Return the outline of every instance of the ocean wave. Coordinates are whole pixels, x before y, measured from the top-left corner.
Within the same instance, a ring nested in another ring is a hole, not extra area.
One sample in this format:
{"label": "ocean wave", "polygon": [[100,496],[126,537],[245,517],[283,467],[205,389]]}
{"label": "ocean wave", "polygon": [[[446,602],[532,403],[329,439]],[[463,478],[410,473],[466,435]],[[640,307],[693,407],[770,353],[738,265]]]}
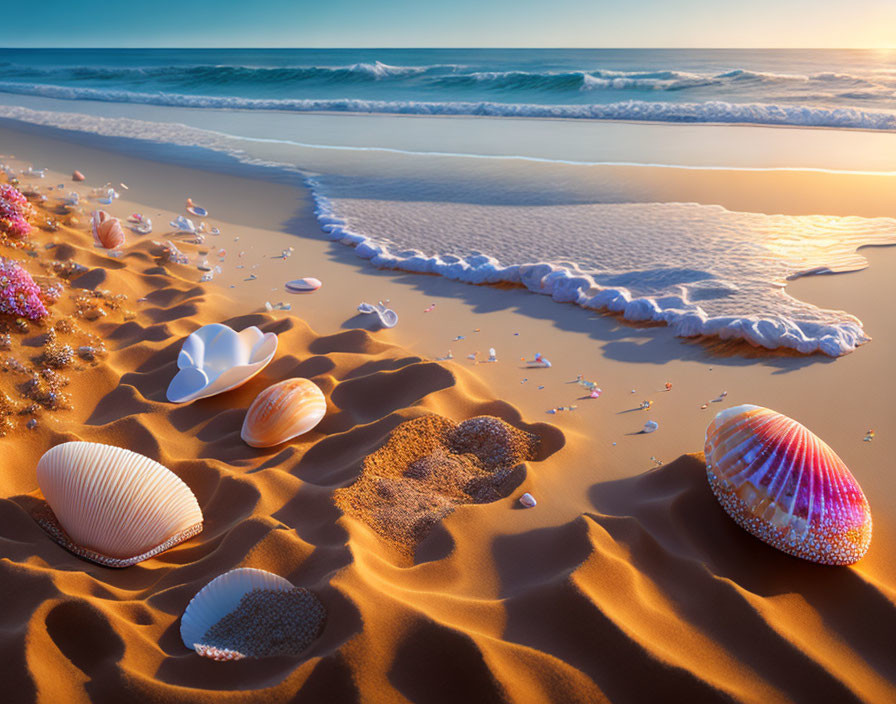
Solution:
{"label": "ocean wave", "polygon": [[347,66],[297,66],[275,67],[201,64],[136,67],[98,66],[93,65],[42,67],[0,62],[0,76],[22,78],[48,78],[66,80],[126,81],[137,82],[154,81],[187,85],[279,84],[318,80],[324,82],[357,82],[414,77],[436,72],[450,72],[461,70],[461,66],[453,64],[440,64],[424,66],[396,66],[377,61],[370,63],[362,62]]}
{"label": "ocean wave", "polygon": [[352,99],[317,100],[313,99],[259,99],[228,96],[208,96],[141,92],[9,82],[0,82],[0,92],[31,95],[59,99],[144,104],[173,107],[310,112],[374,113],[437,116],[470,116],[638,121],[681,123],[717,123],[892,130],[896,130],[896,110],[864,110],[852,107],[825,107],[716,101],[679,103],[630,100],[606,104],[566,105],[459,101],[453,102],[391,101]]}
{"label": "ocean wave", "polygon": [[896,76],[882,69],[863,75],[835,72],[792,74],[737,68],[722,72],[698,72],[670,69],[631,70],[585,69],[545,71],[509,70],[483,71],[452,63],[409,66],[374,61],[342,66],[268,66],[200,64],[149,66],[106,66],[98,65],[36,66],[0,62],[0,78],[67,84],[71,82],[122,82],[131,87],[148,83],[195,88],[211,86],[262,86],[362,84],[383,81],[400,84],[404,81],[416,87],[510,91],[574,91],[623,90],[672,91],[706,87],[735,88],[754,85],[835,84],[841,87],[894,88]]}

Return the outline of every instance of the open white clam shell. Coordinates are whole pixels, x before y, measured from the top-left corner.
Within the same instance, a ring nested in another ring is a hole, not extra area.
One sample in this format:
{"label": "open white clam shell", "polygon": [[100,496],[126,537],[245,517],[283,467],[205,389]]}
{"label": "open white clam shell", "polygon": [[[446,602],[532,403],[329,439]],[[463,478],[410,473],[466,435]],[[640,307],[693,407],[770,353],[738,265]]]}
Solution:
{"label": "open white clam shell", "polygon": [[177,362],[179,370],[168,386],[167,399],[174,403],[183,403],[212,396],[238,387],[253,377],[271,362],[276,352],[278,339],[275,333],[262,333],[257,327],[251,326],[238,333],[226,325],[214,323],[200,328],[187,337],[179,354]]}
{"label": "open white clam shell", "polygon": [[217,623],[237,609],[244,596],[254,590],[277,591],[287,592],[295,589],[294,585],[284,578],[263,570],[252,568],[237,568],[215,578],[199,591],[192,599],[185,610],[181,620],[180,632],[183,643],[187,648],[196,650],[199,654],[219,660],[239,659],[244,657],[241,653],[203,644],[206,633]]}
{"label": "open white clam shell", "polygon": [[126,567],[151,557],[201,532],[203,516],[195,496],[186,484],[172,472],[154,460],[126,449],[97,443],[76,441],[63,443],[52,448],[43,455],[36,470],[38,484],[48,504],[34,516],[38,523],[61,545],[80,557],[111,567]]}
{"label": "open white clam shell", "polygon": [[358,307],[358,311],[363,314],[375,314],[377,317],[381,326],[387,328],[394,328],[398,321],[398,314],[393,310],[386,307],[384,303],[380,302],[375,306],[366,302],[362,302]]}

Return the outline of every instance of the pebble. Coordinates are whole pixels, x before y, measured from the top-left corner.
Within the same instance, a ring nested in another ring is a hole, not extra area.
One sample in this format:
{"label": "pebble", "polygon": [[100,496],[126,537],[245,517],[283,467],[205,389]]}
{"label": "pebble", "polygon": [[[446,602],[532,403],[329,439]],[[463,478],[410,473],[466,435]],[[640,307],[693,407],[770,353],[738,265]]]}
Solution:
{"label": "pebble", "polygon": [[659,428],[659,424],[655,421],[651,420],[645,423],[643,430],[644,433],[651,433],[655,431]]}
{"label": "pebble", "polygon": [[526,492],[520,497],[519,502],[523,507],[527,508],[531,508],[537,506],[537,501],[530,493]]}

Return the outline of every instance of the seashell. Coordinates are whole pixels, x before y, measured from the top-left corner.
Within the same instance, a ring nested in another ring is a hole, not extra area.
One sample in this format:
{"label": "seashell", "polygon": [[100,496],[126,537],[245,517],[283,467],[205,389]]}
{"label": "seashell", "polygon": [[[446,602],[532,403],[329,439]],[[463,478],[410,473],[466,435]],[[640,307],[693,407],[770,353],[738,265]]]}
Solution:
{"label": "seashell", "polygon": [[197,217],[208,217],[208,210],[194,203],[191,198],[187,198],[185,209],[191,214]]}
{"label": "seashell", "polygon": [[192,233],[196,233],[197,229],[195,225],[191,220],[181,215],[169,223],[172,228],[179,232]]}
{"label": "seashell", "polygon": [[651,433],[655,431],[659,428],[659,424],[655,421],[649,419],[644,425],[642,433]]}
{"label": "seashell", "polygon": [[174,403],[183,403],[216,395],[240,386],[261,371],[273,359],[279,341],[275,333],[262,333],[257,327],[251,326],[238,333],[228,326],[216,323],[203,326],[188,336],[178,356],[177,363],[179,370],[168,386],[167,399]]}
{"label": "seashell", "polygon": [[821,564],[846,565],[856,563],[867,551],[872,537],[872,520],[868,502],[860,486],[843,462],[827,444],[795,420],[766,408],[753,405],[742,405],[724,410],[716,416],[706,431],[705,455],[710,486],[723,507],[740,526],[767,543],[789,554]]}
{"label": "seashell", "polygon": [[365,302],[360,303],[358,307],[358,311],[363,314],[375,314],[377,317],[381,326],[387,328],[394,328],[398,321],[398,315],[394,310],[387,308],[384,303],[381,301],[375,306]]}
{"label": "seashell", "polygon": [[97,443],[76,441],[59,444],[47,451],[39,461],[36,472],[38,484],[46,500],[46,506],[34,518],[59,544],[80,557],[108,567],[127,567],[149,558],[201,532],[203,525],[203,516],[195,496],[184,482],[168,469],[151,459],[126,449]]}
{"label": "seashell", "polygon": [[85,180],[85,176],[79,171],[75,170],[72,175],[72,180],[76,182],[81,182]]}
{"label": "seashell", "polygon": [[520,497],[519,502],[523,507],[527,508],[531,508],[537,506],[537,501],[530,493],[526,492]]}
{"label": "seashell", "polygon": [[292,378],[273,384],[259,394],[249,407],[242,428],[241,437],[251,447],[269,447],[280,444],[311,430],[322,420],[326,412],[326,399],[318,386],[308,379],[300,378]]}
{"label": "seashell", "polygon": [[238,568],[221,575],[210,582],[193,597],[182,615],[180,631],[184,645],[203,656],[218,660],[229,660],[280,655],[299,655],[318,636],[326,617],[326,610],[317,597],[306,589],[298,588],[282,577],[260,569]]}
{"label": "seashell", "polygon": [[285,287],[288,291],[296,293],[304,293],[316,291],[322,286],[322,282],[316,278],[310,277],[306,277],[286,282]]}
{"label": "seashell", "polygon": [[114,218],[106,212],[102,210],[97,210],[92,213],[91,218],[91,226],[94,238],[97,244],[107,249],[115,249],[121,246],[125,240],[125,236],[118,219]]}

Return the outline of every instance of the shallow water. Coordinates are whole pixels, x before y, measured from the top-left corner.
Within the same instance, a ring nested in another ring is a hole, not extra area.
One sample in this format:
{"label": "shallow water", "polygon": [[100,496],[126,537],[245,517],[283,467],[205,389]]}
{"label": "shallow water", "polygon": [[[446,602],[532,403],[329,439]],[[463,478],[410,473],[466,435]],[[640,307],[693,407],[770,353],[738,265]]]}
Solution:
{"label": "shallow water", "polygon": [[[731,212],[708,202],[661,203],[605,165],[659,165],[675,169],[802,169],[839,172],[886,173],[896,172],[896,67],[891,56],[877,52],[623,51],[224,52],[134,51],[1,51],[0,62],[0,116],[86,132],[224,151],[245,162],[301,174],[313,188],[323,229],[378,265],[437,273],[471,282],[514,281],[559,300],[622,312],[631,319],[665,321],[682,334],[744,338],[759,345],[843,355],[866,339],[860,322],[847,312],[823,310],[791,298],[783,288],[787,280],[800,274],[861,269],[860,245],[896,243],[896,220]],[[867,127],[875,131],[696,124],[638,124],[641,120]],[[417,116],[308,114],[321,110],[413,113]],[[542,115],[587,118],[576,120],[507,119],[495,115]],[[625,118],[636,122],[607,122],[596,118]]]}

